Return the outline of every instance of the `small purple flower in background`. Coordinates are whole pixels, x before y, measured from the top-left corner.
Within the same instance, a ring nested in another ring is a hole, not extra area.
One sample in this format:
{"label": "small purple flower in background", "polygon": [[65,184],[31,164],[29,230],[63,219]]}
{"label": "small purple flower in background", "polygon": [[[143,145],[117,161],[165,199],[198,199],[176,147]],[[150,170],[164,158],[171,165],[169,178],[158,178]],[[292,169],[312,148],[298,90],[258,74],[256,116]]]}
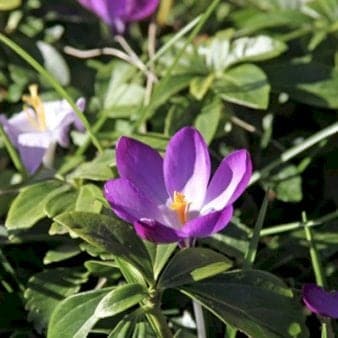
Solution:
{"label": "small purple flower in background", "polygon": [[321,287],[320,287],[315,284],[304,284],[302,291],[302,297],[304,302],[306,306],[311,312],[324,316],[333,318],[338,319],[338,292],[328,292]]}
{"label": "small purple flower in background", "polygon": [[164,160],[157,151],[142,143],[127,137],[121,137],[117,145],[116,152],[117,166],[120,178],[108,181],[104,187],[104,194],[116,215],[122,219],[133,224],[137,233],[141,238],[160,243],[179,242],[189,246],[195,237],[205,237],[222,230],[232,218],[233,210],[232,204],[243,192],[247,186],[252,172],[252,166],[250,156],[246,150],[239,150],[232,153],[224,159],[209,182],[211,169],[209,152],[205,141],[196,129],[189,127],[185,127],[177,132],[168,143]]}
{"label": "small purple flower in background", "polygon": [[94,13],[99,17],[115,31],[119,33],[123,33],[127,24],[130,22],[139,21],[144,19],[152,15],[156,10],[160,0],[78,0],[79,3],[86,8]]}
{"label": "small purple flower in background", "polygon": [[[66,100],[42,102],[38,94],[38,88],[36,84],[29,87],[30,95],[24,95],[23,100],[27,106],[25,106],[23,111],[8,119],[4,115],[0,115],[0,122],[3,126],[5,131],[13,144],[18,150],[23,163],[27,170],[30,174],[34,173],[42,163],[49,168],[53,164],[55,148],[57,143],[64,147],[69,147],[69,131],[72,124],[80,131],[84,131],[84,126]],[[81,97],[77,102],[77,106],[83,111],[85,106],[85,100]]]}

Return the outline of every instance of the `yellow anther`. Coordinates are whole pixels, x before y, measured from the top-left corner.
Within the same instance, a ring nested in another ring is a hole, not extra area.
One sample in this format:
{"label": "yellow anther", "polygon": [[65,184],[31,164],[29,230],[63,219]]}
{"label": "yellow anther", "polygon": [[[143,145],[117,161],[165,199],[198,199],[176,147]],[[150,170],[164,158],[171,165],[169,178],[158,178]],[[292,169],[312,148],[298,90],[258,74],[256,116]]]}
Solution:
{"label": "yellow anther", "polygon": [[183,194],[176,191],[175,190],[173,198],[173,202],[171,203],[170,208],[175,211],[181,224],[185,224],[187,222],[188,218],[188,207],[189,203],[187,202],[185,197],[184,194]]}
{"label": "yellow anther", "polygon": [[39,95],[38,94],[38,86],[35,84],[29,86],[29,95],[23,95],[22,100],[25,103],[34,110],[35,114],[34,118],[30,115],[27,109],[27,106],[24,106],[24,110],[27,112],[28,118],[30,121],[42,131],[46,130],[46,120],[44,106],[42,101]]}

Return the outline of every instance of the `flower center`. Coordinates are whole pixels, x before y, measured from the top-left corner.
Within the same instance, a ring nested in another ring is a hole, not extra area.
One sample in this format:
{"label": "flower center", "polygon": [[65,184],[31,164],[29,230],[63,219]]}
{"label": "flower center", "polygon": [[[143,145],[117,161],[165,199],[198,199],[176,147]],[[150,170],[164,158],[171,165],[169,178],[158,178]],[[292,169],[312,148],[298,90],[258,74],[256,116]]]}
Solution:
{"label": "flower center", "polygon": [[[41,131],[45,131],[47,129],[46,122],[45,112],[42,100],[38,94],[38,86],[35,84],[29,86],[29,95],[23,95],[22,100],[25,104],[23,109],[26,113],[28,117],[28,119],[33,126]],[[34,111],[35,112],[34,116],[31,115],[29,110],[28,109],[30,106]]]}
{"label": "flower center", "polygon": [[173,201],[170,206],[170,209],[176,212],[178,218],[181,224],[185,224],[187,222],[188,218],[188,208],[189,204],[186,199],[184,195],[184,194],[174,191]]}

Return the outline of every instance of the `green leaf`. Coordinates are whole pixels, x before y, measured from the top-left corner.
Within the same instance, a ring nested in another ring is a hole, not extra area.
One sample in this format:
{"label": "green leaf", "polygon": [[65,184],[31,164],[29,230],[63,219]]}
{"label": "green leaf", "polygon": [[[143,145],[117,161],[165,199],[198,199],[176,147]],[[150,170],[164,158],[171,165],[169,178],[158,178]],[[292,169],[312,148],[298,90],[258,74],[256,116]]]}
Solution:
{"label": "green leaf", "polygon": [[48,331],[47,338],[57,338],[61,337],[66,338],[82,338],[86,337],[99,318],[96,316],[95,312],[96,308],[100,302],[113,288],[106,288],[80,293],[69,297],[62,301],[55,309],[52,314],[48,327]]}
{"label": "green leaf", "polygon": [[49,199],[45,205],[44,210],[45,208],[45,212],[49,218],[52,218],[59,214],[63,213],[68,210],[73,210],[75,207],[75,203],[78,193],[78,192],[74,190],[69,190],[71,191],[65,191]]}
{"label": "green leaf", "polygon": [[43,260],[43,263],[47,265],[53,263],[62,261],[73,257],[81,253],[81,249],[74,243],[70,243],[68,244],[63,244],[59,246],[54,249],[47,251],[47,252]]}
{"label": "green leaf", "polygon": [[180,251],[170,260],[160,277],[158,284],[160,288],[171,288],[198,281],[218,274],[227,270],[232,266],[232,262],[224,256],[209,249],[201,248],[189,248]]}
{"label": "green leaf", "polygon": [[196,300],[204,306],[221,320],[226,323],[242,331],[249,336],[255,338],[267,338],[308,337],[308,333],[304,323],[304,318],[299,301],[293,298],[291,290],[286,288],[283,282],[269,273],[257,270],[248,270],[246,271],[235,271],[227,272],[209,279],[186,286],[181,287],[181,291],[190,297]]}
{"label": "green leaf", "polygon": [[69,212],[56,217],[55,221],[67,227],[89,243],[102,249],[116,256],[124,259],[139,270],[145,274],[148,278],[152,278],[152,268],[150,262],[150,258],[145,248],[143,243],[136,234],[132,227],[114,216],[108,216],[86,212]]}
{"label": "green leaf", "polygon": [[338,83],[338,70],[327,65],[313,62],[309,63],[292,61],[267,66],[264,68],[274,91],[285,92],[294,100],[311,105],[327,108],[338,109],[338,97],[337,93]]}
{"label": "green leaf", "polygon": [[223,105],[220,99],[215,97],[206,103],[203,107],[201,113],[197,117],[195,121],[194,126],[200,131],[204,138],[207,144],[210,144],[214,137],[218,128],[223,108]]}
{"label": "green leaf", "polygon": [[250,64],[243,64],[230,69],[224,73],[221,77],[214,81],[213,90],[224,100],[252,108],[261,109],[266,109],[268,105],[269,99],[270,86],[264,73],[261,69],[254,65]]}
{"label": "green leaf", "polygon": [[209,76],[203,77],[195,77],[190,83],[190,94],[196,98],[197,100],[201,100],[206,94],[211,86],[214,79],[214,75],[210,74]]}
{"label": "green leaf", "polygon": [[153,268],[154,278],[156,280],[170,257],[176,249],[177,248],[177,244],[176,243],[168,244],[156,244],[149,242],[145,242],[145,244],[150,256],[151,256]]}
{"label": "green leaf", "polygon": [[26,229],[32,227],[36,222],[45,217],[45,206],[48,201],[60,193],[59,187],[63,192],[65,187],[60,187],[61,183],[56,181],[44,181],[44,182],[35,184],[22,189],[11,205],[8,214],[5,225],[10,230]]}
{"label": "green leaf", "polygon": [[61,85],[65,86],[69,84],[70,80],[70,71],[68,66],[62,55],[58,51],[58,50],[51,45],[47,43],[42,41],[38,41],[37,46],[43,58],[43,62],[45,69],[49,72],[58,80]]}
{"label": "green leaf", "polygon": [[140,284],[129,284],[122,285],[112,289],[110,288],[85,292],[69,297],[60,303],[56,308],[52,315],[48,330],[48,338],[61,337],[68,338],[80,338],[87,337],[90,331],[99,319],[113,316],[124,311],[140,302],[146,296],[146,291]]}
{"label": "green leaf", "polygon": [[83,179],[97,181],[105,181],[114,177],[112,170],[107,164],[103,163],[97,163],[94,159],[94,161],[81,164],[77,169],[70,174],[68,176],[69,179]]}
{"label": "green leaf", "polygon": [[282,170],[276,175],[272,177],[273,189],[276,193],[278,199],[287,202],[297,202],[301,201],[303,197],[302,192],[302,180],[297,167],[293,165],[289,165]]}
{"label": "green leaf", "polygon": [[0,11],[12,10],[20,6],[22,2],[21,0],[0,0]]}
{"label": "green leaf", "polygon": [[87,281],[87,273],[85,273],[73,268],[55,268],[57,269],[46,270],[35,275],[29,279],[26,291],[25,291],[24,296],[26,300],[26,308],[28,311],[28,320],[33,321],[36,328],[40,333],[45,327],[46,329],[50,317],[57,304],[63,299],[75,293],[80,289],[80,285]]}
{"label": "green leaf", "polygon": [[99,200],[103,200],[103,194],[102,189],[98,188],[96,185],[90,184],[86,184],[88,185],[84,185],[80,188],[78,196],[76,200],[75,209],[77,211],[86,211],[95,213],[99,213],[100,212],[102,208],[102,204]]}

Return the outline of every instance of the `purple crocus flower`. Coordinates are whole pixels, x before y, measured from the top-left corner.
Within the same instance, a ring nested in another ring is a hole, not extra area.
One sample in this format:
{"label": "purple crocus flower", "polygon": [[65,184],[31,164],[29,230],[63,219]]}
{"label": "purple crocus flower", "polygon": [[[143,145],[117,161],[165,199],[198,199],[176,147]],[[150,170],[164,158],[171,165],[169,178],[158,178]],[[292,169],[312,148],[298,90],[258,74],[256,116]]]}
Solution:
{"label": "purple crocus flower", "polygon": [[115,31],[119,33],[123,33],[125,29],[126,24],[130,22],[139,21],[144,19],[148,17],[154,13],[159,3],[159,0],[78,0],[80,4],[97,15],[99,17]]}
{"label": "purple crocus flower", "polygon": [[[29,86],[30,95],[23,95],[23,101],[27,104],[23,111],[8,119],[4,115],[0,115],[0,122],[3,126],[5,131],[13,144],[18,150],[23,163],[27,170],[30,174],[34,173],[42,163],[49,168],[52,165],[55,149],[57,143],[63,147],[69,147],[69,131],[72,124],[80,131],[84,131],[84,126],[66,100],[62,100],[42,102],[38,94],[38,89],[36,85]],[[77,102],[77,106],[83,111],[85,106],[85,100],[81,97]]]}
{"label": "purple crocus flower", "polygon": [[250,156],[246,150],[239,150],[232,153],[224,159],[209,182],[211,169],[209,152],[206,144],[200,133],[195,128],[185,127],[177,132],[168,143],[164,160],[157,151],[142,143],[127,137],[121,137],[117,144],[116,153],[117,166],[120,178],[108,181],[104,187],[104,194],[116,215],[122,219],[133,224],[138,235],[144,239],[159,243],[179,242],[183,245],[190,245],[195,237],[206,237],[223,229],[231,219],[233,212],[233,203],[242,194],[248,183],[252,172],[252,166]]}
{"label": "purple crocus flower", "polygon": [[338,319],[338,292],[328,292],[321,287],[320,287],[315,284],[304,284],[302,291],[302,297],[304,302],[306,306],[311,312],[324,316],[333,318]]}

